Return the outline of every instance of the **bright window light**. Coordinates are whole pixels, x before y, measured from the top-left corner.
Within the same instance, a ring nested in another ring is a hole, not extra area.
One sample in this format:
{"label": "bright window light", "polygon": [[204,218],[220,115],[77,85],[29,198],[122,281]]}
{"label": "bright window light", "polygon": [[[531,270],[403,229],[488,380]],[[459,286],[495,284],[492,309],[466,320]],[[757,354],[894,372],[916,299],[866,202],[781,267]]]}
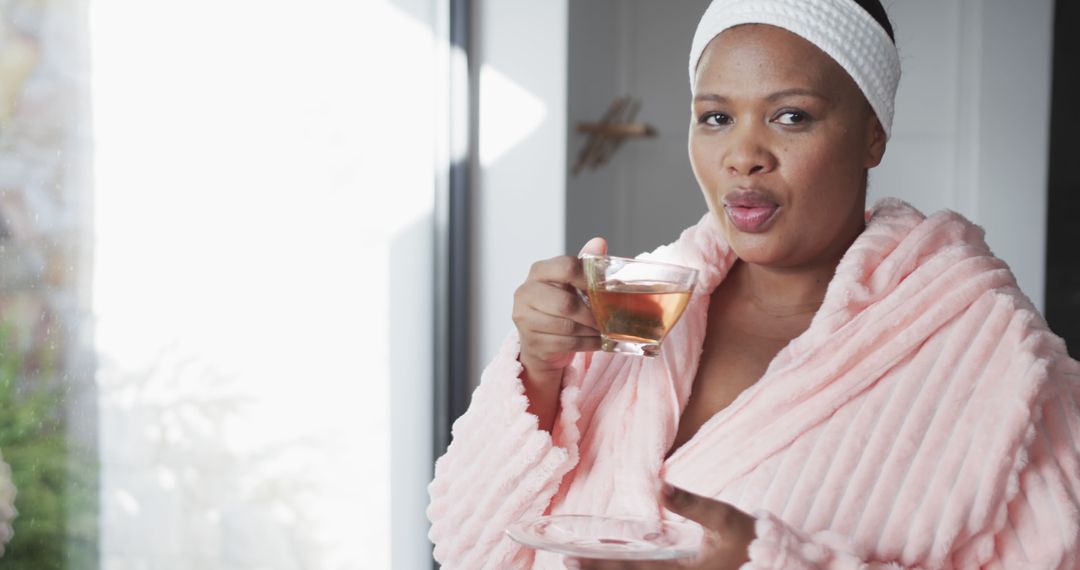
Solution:
{"label": "bright window light", "polygon": [[94,203],[93,296],[101,445],[101,555],[104,568],[249,568],[286,569],[407,568],[428,557],[423,509],[430,462],[431,219],[435,145],[430,115],[437,100],[430,9],[418,11],[382,1],[97,1],[91,2]]}

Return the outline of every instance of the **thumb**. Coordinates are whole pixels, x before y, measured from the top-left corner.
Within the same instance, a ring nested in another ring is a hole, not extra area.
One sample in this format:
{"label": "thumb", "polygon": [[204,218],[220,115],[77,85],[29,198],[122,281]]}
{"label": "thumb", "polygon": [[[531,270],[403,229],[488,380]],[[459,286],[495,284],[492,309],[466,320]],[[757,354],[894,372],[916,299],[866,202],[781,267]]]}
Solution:
{"label": "thumb", "polygon": [[582,248],[579,253],[579,255],[588,253],[593,254],[598,254],[603,255],[607,253],[607,243],[605,239],[601,237],[594,237],[587,242]]}
{"label": "thumb", "polygon": [[738,511],[726,503],[710,499],[664,483],[662,493],[664,507],[670,511],[700,524],[705,528],[717,531],[723,531],[729,523],[732,511]]}
{"label": "thumb", "polygon": [[754,518],[729,504],[697,495],[664,483],[662,493],[665,508],[700,524],[705,530],[705,545],[698,557],[714,560],[727,560],[735,563],[732,568],[743,567],[743,563],[749,561],[749,548],[756,536]]}

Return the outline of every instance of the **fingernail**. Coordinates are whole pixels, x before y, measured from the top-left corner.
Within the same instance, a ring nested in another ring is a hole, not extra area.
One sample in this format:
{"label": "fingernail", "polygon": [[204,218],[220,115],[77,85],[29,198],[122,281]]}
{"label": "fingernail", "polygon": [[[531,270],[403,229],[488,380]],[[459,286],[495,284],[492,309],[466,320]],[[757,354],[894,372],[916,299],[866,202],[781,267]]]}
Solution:
{"label": "fingernail", "polygon": [[580,570],[581,566],[577,559],[567,559],[565,562],[565,567],[570,570]]}

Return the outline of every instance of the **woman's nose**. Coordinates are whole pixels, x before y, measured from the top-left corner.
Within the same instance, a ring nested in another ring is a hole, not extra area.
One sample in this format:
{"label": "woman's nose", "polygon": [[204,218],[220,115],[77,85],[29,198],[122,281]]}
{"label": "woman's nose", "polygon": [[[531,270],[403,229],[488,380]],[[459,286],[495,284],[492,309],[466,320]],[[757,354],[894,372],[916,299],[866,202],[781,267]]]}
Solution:
{"label": "woman's nose", "polygon": [[776,168],[776,156],[769,150],[765,133],[761,133],[759,129],[748,126],[744,126],[732,130],[729,135],[727,152],[725,153],[723,166],[730,174],[740,176],[749,176],[769,172]]}

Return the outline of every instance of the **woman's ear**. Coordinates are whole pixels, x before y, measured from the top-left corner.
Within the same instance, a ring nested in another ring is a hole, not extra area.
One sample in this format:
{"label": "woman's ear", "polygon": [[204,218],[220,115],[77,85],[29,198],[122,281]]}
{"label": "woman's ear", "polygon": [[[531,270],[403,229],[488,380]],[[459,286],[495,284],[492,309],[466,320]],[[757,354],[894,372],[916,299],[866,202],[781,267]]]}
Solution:
{"label": "woman's ear", "polygon": [[883,128],[875,113],[871,113],[868,123],[867,143],[867,150],[865,168],[869,169],[879,165],[883,157],[887,143],[887,137]]}

